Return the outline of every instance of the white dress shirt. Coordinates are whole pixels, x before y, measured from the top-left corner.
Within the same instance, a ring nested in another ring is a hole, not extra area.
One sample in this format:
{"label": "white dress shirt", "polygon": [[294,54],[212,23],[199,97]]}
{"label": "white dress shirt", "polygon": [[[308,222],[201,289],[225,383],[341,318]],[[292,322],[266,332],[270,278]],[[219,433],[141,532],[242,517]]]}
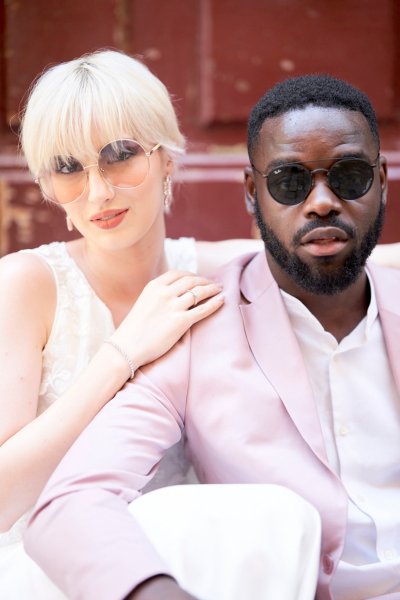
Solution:
{"label": "white dress shirt", "polygon": [[333,581],[333,593],[336,600],[362,600],[389,593],[400,592],[400,400],[388,361],[372,283],[370,278],[371,299],[366,317],[339,344],[334,336],[324,330],[321,324],[299,300],[281,291],[302,352],[316,401],[329,464],[343,482],[349,498],[348,527],[343,554]]}

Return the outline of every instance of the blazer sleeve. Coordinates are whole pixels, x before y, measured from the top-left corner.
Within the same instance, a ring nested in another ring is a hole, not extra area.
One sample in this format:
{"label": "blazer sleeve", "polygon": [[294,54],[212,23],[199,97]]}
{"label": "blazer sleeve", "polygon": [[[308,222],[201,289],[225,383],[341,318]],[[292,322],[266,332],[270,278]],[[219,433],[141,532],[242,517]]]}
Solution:
{"label": "blazer sleeve", "polygon": [[[180,439],[183,426],[187,387],[186,376],[189,371],[187,357],[180,342],[166,358],[148,369],[149,376],[139,371],[133,383],[128,383],[99,413],[70,449],[53,474],[39,499],[31,517],[25,536],[25,547],[28,553],[71,600],[120,600],[145,579],[161,573],[169,574],[168,570],[128,511],[128,503],[134,500],[153,475],[165,451]],[[163,381],[163,391],[156,381]]]}

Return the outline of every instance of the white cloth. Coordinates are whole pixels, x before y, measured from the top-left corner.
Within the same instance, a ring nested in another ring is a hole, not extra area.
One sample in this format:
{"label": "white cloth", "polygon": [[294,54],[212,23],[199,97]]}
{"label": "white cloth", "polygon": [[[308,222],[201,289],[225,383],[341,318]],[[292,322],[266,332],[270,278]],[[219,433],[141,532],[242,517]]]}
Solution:
{"label": "white cloth", "polygon": [[[57,301],[54,321],[48,342],[43,352],[43,366],[38,405],[38,415],[42,412],[64,392],[75,380],[88,363],[104,340],[111,336],[115,328],[110,310],[96,295],[81,270],[69,255],[65,242],[54,242],[31,250],[23,250],[42,258],[49,266],[53,274],[57,291]],[[0,535],[0,600],[57,600],[63,597],[25,553],[22,544],[22,534],[28,517],[27,513],[7,532]],[[184,482],[189,466],[184,456],[182,443],[173,448],[160,465],[160,469],[151,484],[152,488]],[[165,250],[168,267],[172,269],[181,269],[197,272],[196,244],[193,238],[181,238],[177,240],[166,239]],[[194,478],[191,470],[187,481],[192,482]]]}
{"label": "white cloth", "polygon": [[281,486],[261,484],[213,484],[192,486],[175,486],[158,490],[137,499],[130,506],[130,510],[182,588],[201,600],[314,600],[319,567],[321,526],[319,514],[315,508],[295,493]]}
{"label": "white cloth", "polygon": [[[319,322],[298,299],[282,292],[289,316],[301,348],[319,413],[329,464],[342,480],[349,496],[348,526],[343,554],[332,583],[334,598],[340,600],[363,600],[377,596],[397,592],[400,600],[400,521],[399,517],[400,497],[400,401],[389,365],[378,314],[373,286],[370,280],[371,300],[366,317],[339,343]],[[375,376],[372,381],[363,377],[366,363]],[[374,443],[380,439],[386,443]]]}

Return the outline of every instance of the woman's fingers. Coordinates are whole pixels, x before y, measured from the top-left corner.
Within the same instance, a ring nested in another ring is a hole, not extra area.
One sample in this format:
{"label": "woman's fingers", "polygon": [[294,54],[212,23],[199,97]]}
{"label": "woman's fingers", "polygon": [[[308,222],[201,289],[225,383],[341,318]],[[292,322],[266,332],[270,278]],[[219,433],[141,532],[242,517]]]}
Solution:
{"label": "woman's fingers", "polygon": [[154,294],[164,301],[168,299],[179,300],[178,307],[185,310],[195,306],[206,299],[219,293],[222,289],[221,285],[204,277],[196,275],[192,273],[180,271],[170,271],[158,277],[148,284],[148,293]]}
{"label": "woman's fingers", "polygon": [[195,287],[189,289],[177,298],[180,304],[181,302],[182,308],[190,309],[196,307],[200,303],[209,298],[221,292],[222,286],[219,284],[213,282],[209,282],[202,285],[193,286]]}
{"label": "woman's fingers", "polygon": [[189,327],[195,323],[209,316],[217,310],[223,305],[224,301],[224,297],[223,293],[219,293],[207,299],[199,305],[193,307],[187,311],[187,315],[190,322]]}
{"label": "woman's fingers", "polygon": [[206,281],[208,280],[204,277],[196,274],[192,272],[186,271],[174,270],[170,270],[160,275],[151,281],[150,281],[148,285],[163,285],[174,286],[174,290],[182,289],[191,281],[193,282],[192,285],[195,285],[197,281],[200,282]]}
{"label": "woman's fingers", "polygon": [[205,278],[184,272],[175,272],[166,273],[147,284],[134,306],[114,334],[111,339],[122,347],[135,365],[143,365],[156,359],[172,347],[193,324],[210,315],[223,305],[222,286]]}
{"label": "woman's fingers", "polygon": [[207,285],[213,283],[211,280],[204,277],[191,274],[186,274],[179,278],[169,285],[169,288],[172,294],[179,296],[194,288],[198,286],[202,286]]}

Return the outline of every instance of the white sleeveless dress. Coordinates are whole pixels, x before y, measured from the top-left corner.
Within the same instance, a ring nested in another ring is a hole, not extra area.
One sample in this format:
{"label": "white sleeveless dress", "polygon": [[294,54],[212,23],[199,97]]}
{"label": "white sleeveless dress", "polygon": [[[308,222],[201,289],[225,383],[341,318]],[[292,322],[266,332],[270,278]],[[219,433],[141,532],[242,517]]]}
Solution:
{"label": "white sleeveless dress", "polygon": [[[54,242],[34,249],[22,251],[37,255],[46,261],[52,271],[56,283],[57,293],[57,304],[51,333],[47,345],[43,352],[43,367],[38,406],[38,415],[42,412],[64,392],[68,389],[96,352],[103,341],[111,336],[115,328],[110,310],[96,295],[80,269],[68,253],[65,242]],[[24,552],[21,536],[30,513],[26,513],[8,532],[0,535],[0,600],[65,600],[65,596],[58,590],[30,558]],[[182,445],[178,443],[163,460],[157,473],[145,491],[167,485],[195,481],[194,476],[183,454]],[[177,240],[166,239],[165,250],[168,268],[197,272],[197,262],[195,242],[193,238],[181,238]]]}

